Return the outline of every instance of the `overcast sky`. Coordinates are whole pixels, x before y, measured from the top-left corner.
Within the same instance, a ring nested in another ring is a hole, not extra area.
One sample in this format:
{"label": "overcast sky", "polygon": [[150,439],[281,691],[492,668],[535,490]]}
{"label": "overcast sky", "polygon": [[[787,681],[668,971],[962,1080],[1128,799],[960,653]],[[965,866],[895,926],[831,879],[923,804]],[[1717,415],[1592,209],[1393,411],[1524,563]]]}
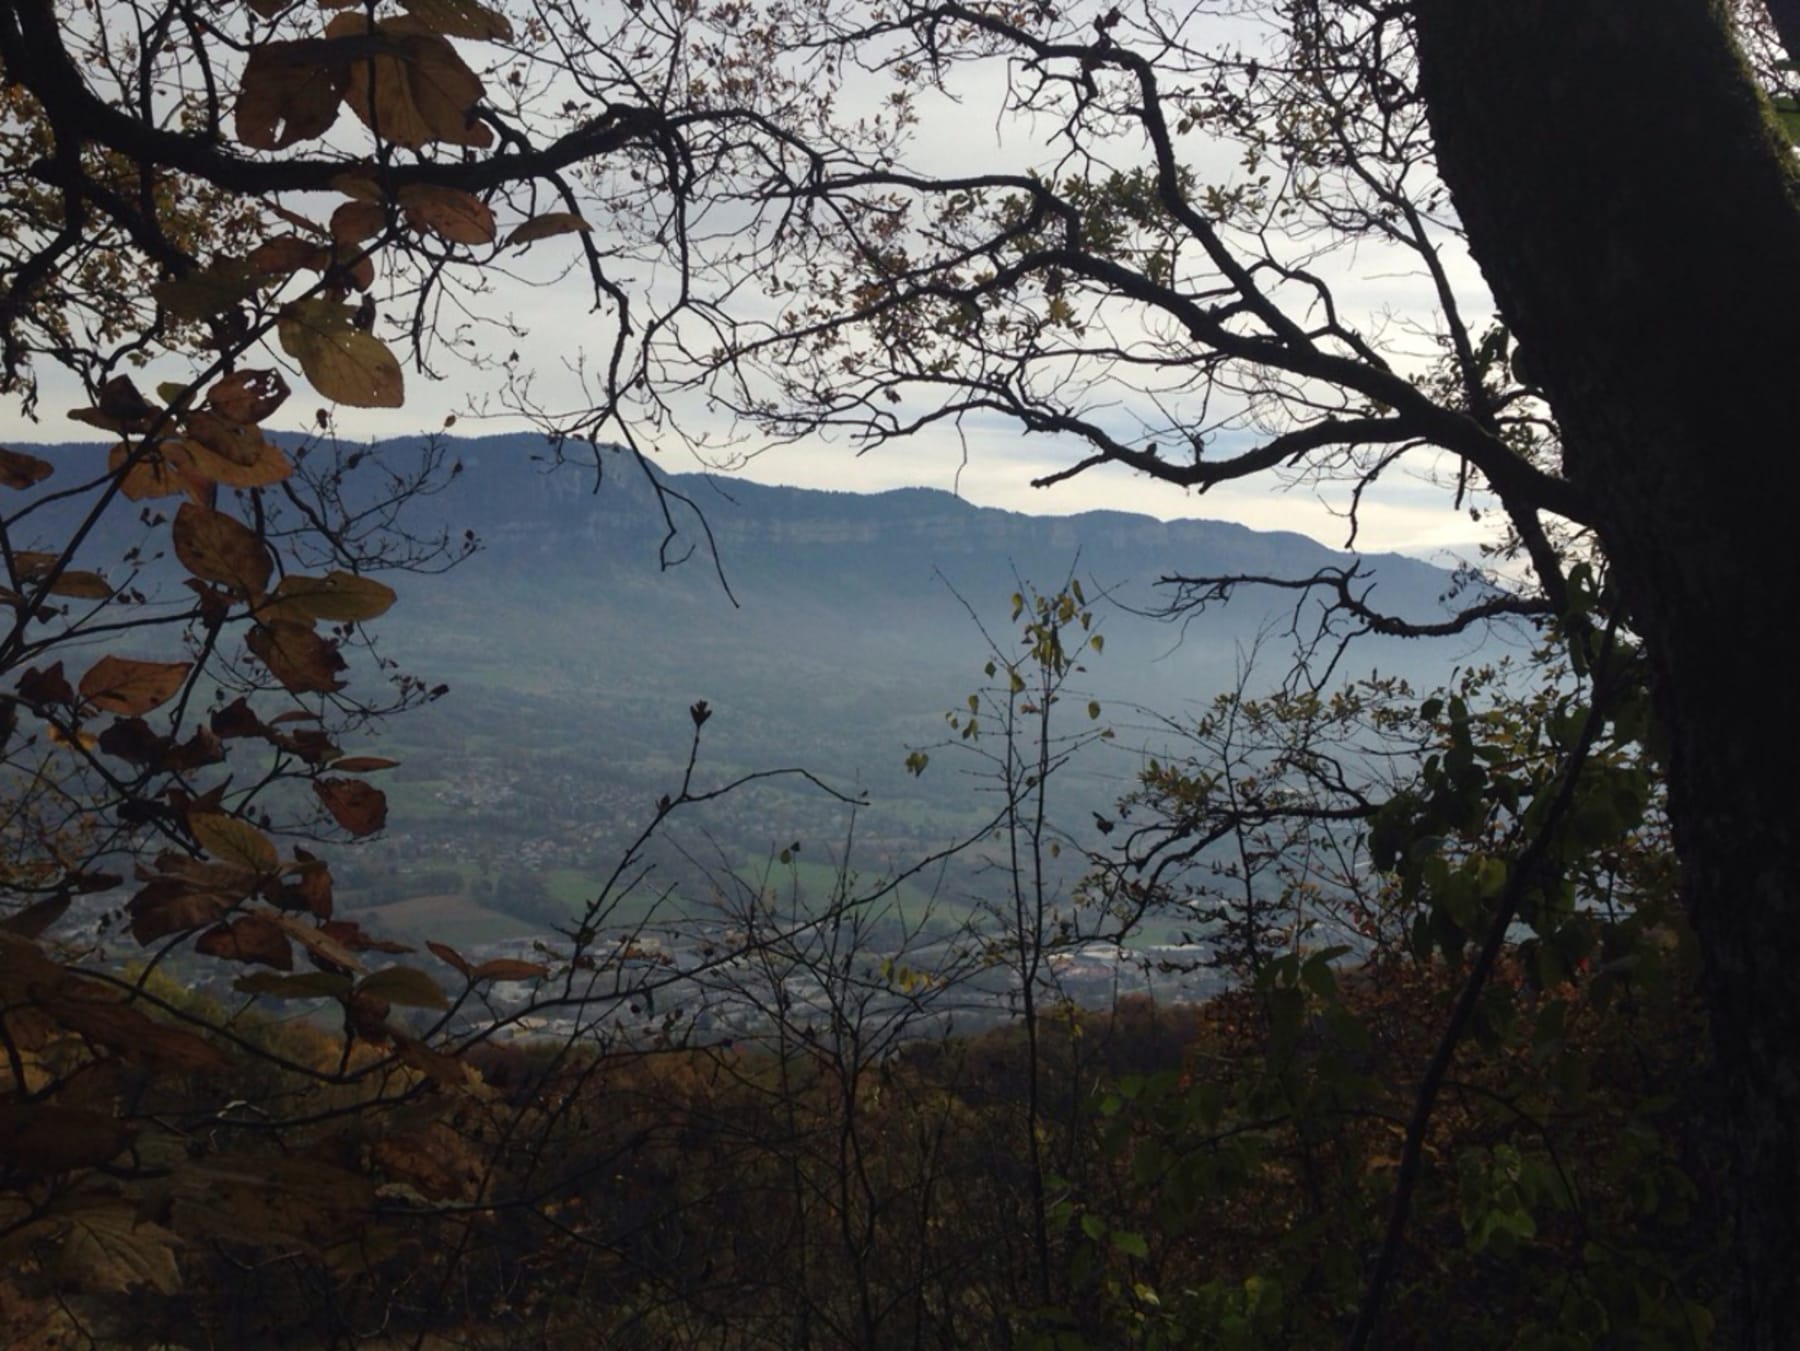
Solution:
{"label": "overcast sky", "polygon": [[[1023,436],[1008,423],[998,420],[935,428],[860,456],[847,444],[818,441],[763,449],[736,471],[760,482],[866,492],[914,484],[955,491],[974,503],[1036,513],[1065,514],[1101,508],[1134,511],[1162,517],[1210,517],[1267,529],[1296,530],[1337,548],[1345,545],[1347,488],[1282,487],[1265,476],[1196,496],[1110,466],[1048,489],[1030,488],[1032,478],[1066,466],[1080,454],[1077,446],[1051,438]],[[998,69],[961,81],[956,105],[926,103],[913,158],[941,172],[1047,162],[1051,131],[1008,115]],[[580,407],[578,387],[566,366],[584,347],[599,356],[606,341],[578,280],[545,290],[499,284],[484,306],[491,313],[512,313],[531,330],[517,345],[524,365],[536,371],[536,392],[548,408]],[[1483,528],[1452,508],[1448,494],[1414,478],[1385,478],[1363,501],[1358,546],[1366,550],[1395,549],[1438,560],[1472,555]],[[525,429],[518,418],[471,416],[471,401],[486,393],[479,379],[451,367],[453,378],[435,382],[408,370],[405,409],[388,411],[338,410],[338,431],[353,438],[404,435],[437,428],[454,413],[459,433],[478,435]],[[1425,279],[1402,258],[1367,253],[1337,262],[1333,288],[1343,313],[1402,332],[1409,322],[1429,327],[1431,296]],[[91,440],[92,432],[62,418],[75,399],[65,381],[46,378],[40,424],[25,422],[14,401],[0,408],[0,435],[17,441]],[[318,398],[295,373],[295,395],[272,425],[309,429]],[[545,240],[515,265],[552,276],[571,253]],[[1476,315],[1483,312],[1480,278],[1465,256],[1450,261]],[[700,468],[685,451],[668,451],[662,462],[673,473]],[[1197,162],[1209,152],[1195,137]]]}

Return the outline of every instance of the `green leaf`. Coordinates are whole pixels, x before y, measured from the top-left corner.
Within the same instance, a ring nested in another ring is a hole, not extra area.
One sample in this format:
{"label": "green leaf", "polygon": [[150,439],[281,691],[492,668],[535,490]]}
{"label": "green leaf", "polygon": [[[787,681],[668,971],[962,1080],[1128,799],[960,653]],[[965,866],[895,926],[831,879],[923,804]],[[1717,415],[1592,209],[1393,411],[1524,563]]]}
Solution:
{"label": "green leaf", "polygon": [[224,313],[254,293],[260,280],[241,259],[222,259],[205,268],[153,284],[151,294],[168,314],[179,320],[199,321]]}
{"label": "green leaf", "polygon": [[280,998],[343,998],[352,988],[351,977],[337,973],[316,972],[294,975],[282,975],[270,972],[256,972],[237,977],[232,987],[242,993]]}
{"label": "green leaf", "polygon": [[434,1009],[449,1009],[449,999],[439,985],[423,971],[411,967],[393,966],[369,975],[355,987],[355,993],[383,1000],[387,1003]]}
{"label": "green leaf", "polygon": [[259,829],[240,819],[219,813],[194,813],[189,819],[189,825],[197,841],[215,860],[233,865],[254,873],[271,874],[279,868],[279,857],[275,845]]}
{"label": "green leaf", "polygon": [[1129,1257],[1147,1259],[1149,1255],[1148,1245],[1143,1235],[1134,1232],[1114,1231],[1111,1235],[1112,1247]]}

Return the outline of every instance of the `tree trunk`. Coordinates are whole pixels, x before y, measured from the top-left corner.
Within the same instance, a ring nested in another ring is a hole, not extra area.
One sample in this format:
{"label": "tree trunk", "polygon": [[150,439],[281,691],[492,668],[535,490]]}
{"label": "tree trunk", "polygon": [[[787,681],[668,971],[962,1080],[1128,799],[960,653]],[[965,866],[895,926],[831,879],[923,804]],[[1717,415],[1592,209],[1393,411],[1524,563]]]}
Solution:
{"label": "tree trunk", "polygon": [[1793,497],[1800,440],[1800,177],[1729,36],[1722,3],[1684,0],[1417,0],[1420,71],[1443,174],[1494,296],[1562,425],[1566,474],[1590,496],[1613,574],[1651,657],[1659,715],[1667,736],[1670,804],[1689,905],[1700,941],[1735,1154],[1742,1346],[1791,1347],[1800,1336],[1800,800],[1794,675],[1786,630],[1800,614]]}

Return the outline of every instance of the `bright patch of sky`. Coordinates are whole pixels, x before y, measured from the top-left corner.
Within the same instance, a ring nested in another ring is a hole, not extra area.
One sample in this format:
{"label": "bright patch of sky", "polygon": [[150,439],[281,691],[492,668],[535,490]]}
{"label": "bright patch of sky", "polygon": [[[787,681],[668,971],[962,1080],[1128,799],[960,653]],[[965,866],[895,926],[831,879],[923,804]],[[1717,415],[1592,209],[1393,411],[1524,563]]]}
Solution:
{"label": "bright patch of sky", "polygon": [[[1027,436],[1001,420],[964,419],[960,425],[932,424],[909,439],[862,453],[839,439],[770,444],[736,427],[732,452],[703,463],[652,438],[648,443],[671,473],[718,466],[757,482],[858,492],[922,485],[952,491],[979,505],[1054,516],[1098,509],[1138,512],[1162,518],[1203,517],[1238,522],[1257,529],[1298,531],[1338,549],[1349,543],[1349,483],[1283,484],[1263,475],[1195,495],[1109,465],[1048,488],[1032,488],[1032,480],[1065,468],[1083,454],[1071,441]],[[539,243],[489,273],[489,292],[469,307],[472,313],[509,317],[526,331],[518,337],[474,329],[488,350],[518,349],[517,369],[532,371],[534,399],[556,411],[585,405],[577,363],[602,361],[610,338],[578,271],[557,282],[574,255],[567,240]],[[1052,121],[1021,117],[1009,102],[1003,68],[989,63],[960,75],[948,98],[924,96],[910,160],[939,174],[1053,165],[1065,148]],[[1429,282],[1410,255],[1369,248],[1329,256],[1329,276],[1341,311],[1387,337],[1390,349],[1423,363],[1429,357],[1435,307]],[[1364,493],[1354,544],[1364,551],[1396,550],[1442,562],[1473,557],[1487,530],[1416,471],[1390,473]],[[529,429],[526,420],[499,411],[498,380],[446,357],[437,380],[409,368],[403,410],[337,410],[337,433],[354,439],[405,436],[438,429],[454,414],[457,434],[481,435]],[[14,402],[0,407],[0,435],[16,440],[90,439],[88,430],[60,419],[78,400],[69,381],[46,369],[39,424],[26,421]],[[1469,314],[1485,314],[1485,290],[1467,255],[1450,248],[1445,259]],[[318,399],[294,371],[295,395],[273,424],[290,430],[310,429]],[[1203,176],[1227,177],[1234,152],[1191,135],[1193,164]],[[675,406],[687,429],[724,434],[727,428],[695,398]],[[1149,425],[1155,411],[1119,407],[1122,422]],[[853,91],[871,104],[884,96],[878,80]],[[1117,163],[1142,162],[1137,149],[1121,145]],[[767,311],[759,299],[746,291],[737,301]],[[147,386],[165,375],[154,370],[140,380]]]}

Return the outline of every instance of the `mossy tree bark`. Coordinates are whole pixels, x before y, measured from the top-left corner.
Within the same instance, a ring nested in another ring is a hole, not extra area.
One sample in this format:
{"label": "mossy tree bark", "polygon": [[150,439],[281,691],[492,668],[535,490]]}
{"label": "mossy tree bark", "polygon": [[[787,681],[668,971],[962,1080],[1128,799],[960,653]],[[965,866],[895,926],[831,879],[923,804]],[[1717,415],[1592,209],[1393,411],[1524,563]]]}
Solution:
{"label": "mossy tree bark", "polygon": [[1417,0],[1421,77],[1444,174],[1476,257],[1563,429],[1567,476],[1588,494],[1615,578],[1651,656],[1660,718],[1667,737],[1671,813],[1703,959],[1736,1156],[1743,1345],[1790,1347],[1800,1326],[1800,776],[1790,628],[1800,607],[1793,498],[1800,438],[1800,174],[1731,40],[1722,3],[1692,0]]}

